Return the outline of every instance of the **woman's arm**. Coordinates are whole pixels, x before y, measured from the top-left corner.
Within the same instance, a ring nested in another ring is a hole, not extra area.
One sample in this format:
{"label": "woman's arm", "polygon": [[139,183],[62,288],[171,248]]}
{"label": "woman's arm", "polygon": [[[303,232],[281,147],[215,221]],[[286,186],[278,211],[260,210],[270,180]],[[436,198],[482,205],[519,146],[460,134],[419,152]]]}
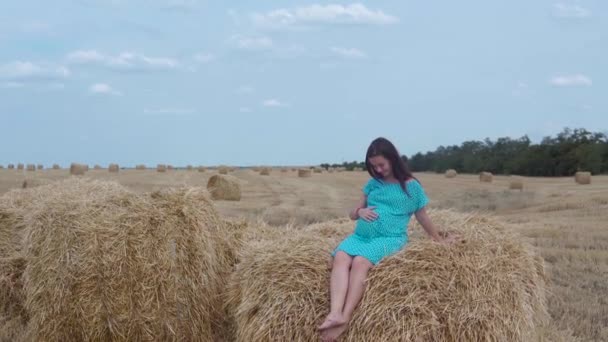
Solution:
{"label": "woman's arm", "polygon": [[350,219],[352,220],[356,220],[360,217],[359,216],[357,212],[358,209],[367,207],[367,196],[364,194],[362,194],[360,199],[356,207],[350,211],[349,216]]}
{"label": "woman's arm", "polygon": [[439,234],[438,230],[431,221],[424,207],[423,209],[418,210],[415,214],[417,220],[431,238],[432,239],[437,242],[441,242],[444,240]]}

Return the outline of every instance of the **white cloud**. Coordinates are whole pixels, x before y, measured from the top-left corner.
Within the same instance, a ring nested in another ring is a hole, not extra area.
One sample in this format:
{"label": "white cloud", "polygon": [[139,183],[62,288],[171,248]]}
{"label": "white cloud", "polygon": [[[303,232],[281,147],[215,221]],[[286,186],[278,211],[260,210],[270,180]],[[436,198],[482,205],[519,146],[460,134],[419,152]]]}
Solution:
{"label": "white cloud", "polygon": [[249,50],[264,50],[271,49],[274,45],[272,40],[268,37],[264,36],[249,36],[235,35],[230,38],[232,42],[238,49]]}
{"label": "white cloud", "polygon": [[239,110],[239,112],[244,113],[248,113],[252,111],[249,107],[240,107]]}
{"label": "white cloud", "polygon": [[367,57],[367,54],[359,49],[353,48],[335,47],[333,47],[330,49],[332,53],[341,57],[352,59],[362,59]]}
{"label": "white cloud", "polygon": [[576,5],[572,5],[561,3],[556,3],[553,7],[553,16],[560,18],[585,18],[591,16],[591,11],[583,7]]}
{"label": "white cloud", "polygon": [[358,3],[348,5],[332,4],[325,5],[315,4],[305,7],[298,7],[294,9],[287,9],[283,8],[274,10],[266,13],[255,13],[251,15],[254,25],[266,28],[275,28],[290,27],[302,25],[325,24],[366,24],[377,25],[392,24],[398,22],[398,18],[387,14],[380,10],[370,10],[365,5]]}
{"label": "white cloud", "polygon": [[95,65],[105,67],[112,69],[125,70],[170,70],[178,68],[181,64],[173,58],[159,57],[151,57],[141,54],[129,52],[123,52],[114,56],[101,53],[95,50],[78,50],[68,54],[67,58],[70,63],[88,65]]}
{"label": "white cloud", "polygon": [[289,105],[276,99],[267,99],[262,102],[262,105],[265,107],[285,107]]}
{"label": "white cloud", "polygon": [[592,86],[592,80],[585,75],[579,74],[574,74],[572,75],[560,75],[553,77],[550,81],[551,84],[555,86],[565,87],[570,86]]}
{"label": "white cloud", "polygon": [[0,65],[0,79],[5,79],[15,81],[49,81],[61,79],[64,79],[70,76],[70,71],[67,67],[54,65],[46,63],[38,64],[26,61],[17,61],[8,64]]}
{"label": "white cloud", "polygon": [[195,61],[202,64],[208,63],[216,59],[216,58],[213,54],[207,53],[199,53],[194,56]]}
{"label": "white cloud", "polygon": [[104,83],[98,83],[91,85],[89,88],[89,92],[93,94],[114,95],[122,95],[120,92],[114,89],[109,85]]}
{"label": "white cloud", "polygon": [[157,108],[153,109],[144,109],[144,113],[146,114],[153,115],[187,115],[192,114],[196,112],[194,109],[188,108]]}

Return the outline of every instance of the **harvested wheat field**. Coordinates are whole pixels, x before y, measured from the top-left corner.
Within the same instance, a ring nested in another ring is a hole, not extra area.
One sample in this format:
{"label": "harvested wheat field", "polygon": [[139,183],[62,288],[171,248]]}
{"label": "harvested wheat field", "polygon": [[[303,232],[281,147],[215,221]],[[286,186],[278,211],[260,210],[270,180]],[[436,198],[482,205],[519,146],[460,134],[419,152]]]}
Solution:
{"label": "harvested wheat field", "polygon": [[[533,246],[544,260],[546,279],[546,306],[550,319],[548,328],[540,327],[546,341],[608,341],[608,300],[603,294],[608,293],[608,225],[608,176],[594,175],[591,184],[582,186],[574,182],[572,177],[546,178],[526,177],[524,190],[518,191],[509,190],[511,178],[495,174],[491,183],[480,183],[479,175],[465,174],[449,179],[444,174],[416,173],[416,177],[421,181],[430,199],[429,209],[450,209],[464,215],[479,213],[486,215],[520,237],[522,243]],[[286,173],[276,172],[264,177],[251,169],[241,168],[232,172],[231,176],[238,178],[241,191],[241,201],[213,201],[213,205],[222,219],[236,219],[258,229],[241,232],[243,225],[234,224],[235,232],[230,231],[231,240],[220,243],[228,260],[238,261],[242,243],[251,240],[250,234],[255,234],[261,245],[273,236],[283,237],[285,229],[300,230],[309,225],[345,217],[355,204],[363,186],[369,177],[366,172],[323,173],[307,178],[298,177],[297,172]],[[102,170],[89,170],[83,178],[117,181],[132,196],[147,196],[151,192],[178,187],[205,187],[214,172],[189,172],[181,170],[159,174],[155,169],[141,170],[125,169],[114,175]],[[3,168],[0,172],[0,193],[19,192],[26,174]],[[27,175],[29,181],[47,184],[70,177],[68,170],[49,169],[42,172],[32,172]],[[9,288],[19,288],[20,278],[16,276],[23,267],[22,260],[12,259],[1,275],[0,285],[8,283]],[[0,319],[5,329],[10,329],[18,335],[20,304],[11,304],[12,319]],[[345,220],[322,233],[331,236],[345,233],[354,222]],[[335,236],[318,243],[319,253],[324,252],[335,245]],[[320,264],[316,264],[309,272],[314,277],[319,277]],[[450,223],[439,220],[437,224],[442,229],[453,229]],[[0,293],[10,293],[15,298],[21,298],[21,291],[3,292],[7,287],[0,289]],[[370,312],[382,312],[381,307],[361,306]],[[420,275],[410,287],[425,279]],[[386,270],[400,265],[386,263]],[[411,233],[420,234],[420,229],[414,226]],[[370,318],[370,322],[356,321],[363,325],[377,321]],[[463,326],[452,332],[464,333]],[[430,330],[421,326],[417,333]],[[408,256],[418,252],[410,248]],[[496,334],[508,330],[497,328]],[[512,316],[512,322],[518,322],[518,317]],[[423,239],[417,246],[426,246]],[[513,273],[517,278],[526,274]],[[28,192],[38,188],[28,186]],[[310,291],[322,291],[320,287]],[[312,320],[307,316],[301,319]]]}

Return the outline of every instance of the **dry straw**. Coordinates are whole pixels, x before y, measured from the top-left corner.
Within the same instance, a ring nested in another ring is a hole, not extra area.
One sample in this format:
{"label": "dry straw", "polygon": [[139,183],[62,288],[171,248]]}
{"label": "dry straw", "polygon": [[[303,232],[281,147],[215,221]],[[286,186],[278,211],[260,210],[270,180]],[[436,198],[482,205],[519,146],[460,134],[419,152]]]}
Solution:
{"label": "dry straw", "polygon": [[28,171],[36,171],[36,166],[33,164],[27,164],[26,169]]}
{"label": "dry straw", "polygon": [[240,201],[241,197],[241,190],[239,180],[235,177],[228,175],[214,175],[209,178],[207,185],[207,188],[211,195],[212,199],[217,200],[223,200]]}
{"label": "dry straw", "polygon": [[53,164],[52,168],[56,170],[61,168],[59,164]]}
{"label": "dry straw", "polygon": [[259,172],[260,175],[264,175],[266,176],[270,175],[271,171],[271,168],[267,167],[263,167],[265,168],[261,168]]}
{"label": "dry straw", "polygon": [[323,169],[319,167],[315,167],[314,169],[314,173],[322,173],[323,171]]}
{"label": "dry straw", "polygon": [[143,164],[139,164],[137,165],[136,166],[136,170],[145,170],[146,168],[147,167]]}
{"label": "dry straw", "polygon": [[486,182],[490,183],[493,181],[493,177],[492,173],[488,172],[481,172],[479,176],[480,182]]}
{"label": "dry straw", "polygon": [[165,164],[158,164],[157,167],[157,172],[166,172],[167,167],[166,166]]}
{"label": "dry straw", "polygon": [[[534,254],[532,247],[502,224],[487,217],[446,211],[429,211],[433,221],[440,227],[446,227],[462,236],[464,241],[453,245],[439,244],[413,233],[405,249],[387,258],[369,272],[364,296],[353,317],[349,328],[341,341],[530,341],[548,319],[545,296],[545,277],[542,259]],[[352,222],[331,222],[287,234],[245,234],[243,246],[238,256],[239,261],[229,282],[226,307],[234,319],[235,341],[315,341],[319,339],[317,328],[329,311],[329,253],[344,236],[352,232]]]}
{"label": "dry straw", "polygon": [[196,169],[198,169],[198,172],[205,172],[206,170],[206,168],[202,166],[200,166]]}
{"label": "dry straw", "polygon": [[510,177],[509,184],[509,189],[514,190],[523,190],[524,186],[524,183],[522,178],[520,177]]}
{"label": "dry straw", "polygon": [[[13,259],[8,266],[4,257],[0,270],[0,298],[5,299],[6,289],[20,287],[19,282],[23,283],[21,292],[13,290],[11,299],[0,301],[3,309],[10,303],[15,318],[19,310],[25,310],[23,340],[30,341],[109,341],[113,340],[134,341],[216,341],[224,320],[220,292],[223,288],[232,250],[226,250],[231,244],[224,236],[224,224],[201,188],[178,189],[142,195],[134,194],[116,183],[73,178],[31,190],[39,199],[31,202],[23,219],[26,234],[23,240],[23,260]],[[14,284],[5,284],[8,278]]]}
{"label": "dry straw", "polygon": [[221,166],[219,167],[218,168],[218,173],[224,175],[228,174],[229,169],[227,169],[229,168],[225,166]]}
{"label": "dry straw", "polygon": [[70,174],[73,175],[84,175],[87,170],[88,172],[88,166],[84,164],[72,163],[71,162],[70,169]]}
{"label": "dry straw", "polygon": [[457,176],[457,171],[453,169],[448,169],[447,171],[446,169],[445,176],[447,178],[453,178]]}
{"label": "dry straw", "polygon": [[192,165],[187,165],[186,168],[188,171],[192,171],[194,169]]}
{"label": "dry straw", "polygon": [[117,164],[110,164],[108,168],[109,172],[115,173],[119,172],[119,165]]}
{"label": "dry straw", "polygon": [[575,182],[578,184],[584,185],[592,183],[591,182],[591,172],[586,172],[580,171],[575,173]]}
{"label": "dry straw", "polygon": [[20,163],[17,164],[17,169],[19,170],[23,170],[24,168],[24,164]]}
{"label": "dry straw", "polygon": [[298,177],[303,177],[303,178],[307,177],[311,177],[312,175],[312,173],[310,169],[298,169]]}

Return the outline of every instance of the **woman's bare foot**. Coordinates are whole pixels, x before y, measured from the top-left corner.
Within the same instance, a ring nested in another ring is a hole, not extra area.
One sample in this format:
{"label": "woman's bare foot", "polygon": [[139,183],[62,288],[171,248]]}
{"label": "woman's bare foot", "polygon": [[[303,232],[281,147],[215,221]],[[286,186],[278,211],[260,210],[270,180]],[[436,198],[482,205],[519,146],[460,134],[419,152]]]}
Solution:
{"label": "woman's bare foot", "polygon": [[321,340],[324,342],[333,342],[337,341],[338,337],[348,328],[348,323],[344,323],[336,326],[334,326],[325,330],[321,333]]}
{"label": "woman's bare foot", "polygon": [[345,318],[340,314],[332,313],[330,313],[326,318],[324,322],[318,327],[319,330],[323,330],[331,328],[336,326],[345,324],[346,322]]}

